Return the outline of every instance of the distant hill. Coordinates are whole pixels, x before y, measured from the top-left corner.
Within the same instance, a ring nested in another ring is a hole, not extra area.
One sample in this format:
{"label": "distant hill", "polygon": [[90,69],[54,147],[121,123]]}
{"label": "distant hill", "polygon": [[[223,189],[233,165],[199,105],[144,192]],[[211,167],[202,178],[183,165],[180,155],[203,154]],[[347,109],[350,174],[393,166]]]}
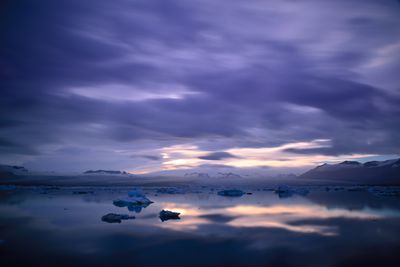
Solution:
{"label": "distant hill", "polygon": [[5,165],[0,165],[0,179],[5,179],[14,178],[20,175],[24,175],[28,174],[28,170],[25,168],[21,166]]}
{"label": "distant hill", "polygon": [[184,177],[197,178],[210,178],[209,174],[208,173],[196,172],[192,172],[190,173],[186,173],[185,172]]}
{"label": "distant hill", "polygon": [[112,175],[125,175],[130,174],[124,171],[107,170],[87,170],[89,171],[85,171],[84,174],[95,174]]}
{"label": "distant hill", "polygon": [[211,174],[203,172],[189,172],[191,173],[186,173],[185,172],[184,177],[189,178],[214,178],[221,179],[219,178],[226,179],[232,178],[234,179],[243,177],[238,174],[237,174],[230,172],[218,172],[215,174]]}
{"label": "distant hill", "polygon": [[371,161],[363,164],[356,161],[345,161],[338,164],[324,164],[316,167],[299,176],[300,179],[318,180],[325,181],[327,180],[332,181],[352,182],[370,184],[400,184],[400,159],[392,159],[394,160],[378,161]]}
{"label": "distant hill", "polygon": [[242,178],[242,176],[241,176],[238,174],[237,174],[230,172],[225,173],[221,172],[219,172],[216,174],[216,178],[234,178],[232,179],[238,178]]}

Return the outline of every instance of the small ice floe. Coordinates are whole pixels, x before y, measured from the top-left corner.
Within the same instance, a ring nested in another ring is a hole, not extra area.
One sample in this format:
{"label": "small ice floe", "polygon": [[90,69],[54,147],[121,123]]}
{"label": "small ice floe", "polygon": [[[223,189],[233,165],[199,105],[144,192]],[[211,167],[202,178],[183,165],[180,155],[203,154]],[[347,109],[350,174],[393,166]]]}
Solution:
{"label": "small ice floe", "polygon": [[270,187],[266,188],[263,188],[262,191],[274,191],[274,188]]}
{"label": "small ice floe", "polygon": [[16,186],[12,185],[0,185],[0,191],[4,191],[2,190],[7,191],[16,190],[17,188]]}
{"label": "small ice floe", "polygon": [[130,191],[129,190],[128,195],[130,197],[145,197],[145,195],[142,190],[138,189],[134,189]]}
{"label": "small ice floe", "polygon": [[369,189],[368,187],[368,192],[378,197],[400,197],[400,188],[392,187],[370,187]]}
{"label": "small ice floe", "polygon": [[245,194],[247,194],[244,191],[236,189],[230,189],[228,190],[223,190],[218,192],[218,195],[223,196],[236,197],[240,197]]}
{"label": "small ice floe", "polygon": [[298,195],[305,196],[309,193],[309,190],[304,188],[292,188],[288,186],[284,185],[282,186],[280,186],[274,191],[277,195],[278,193],[279,198],[286,198],[290,197],[294,195]]}
{"label": "small ice floe", "polygon": [[341,191],[345,189],[343,187],[333,186],[324,186],[326,187],[321,187],[321,190],[323,190],[327,192],[337,191]]}
{"label": "small ice floe", "polygon": [[142,208],[145,208],[154,202],[152,201],[146,197],[144,193],[140,190],[133,190],[128,192],[128,197],[120,198],[116,200],[113,201],[113,204],[118,207],[127,207],[129,211],[133,211],[137,213],[141,212]]}
{"label": "small ice floe", "polygon": [[136,205],[142,206],[146,205],[147,206],[153,202],[146,197],[126,197],[124,198],[120,198],[116,200],[113,201],[114,205],[120,207],[124,207]]}
{"label": "small ice floe", "polygon": [[359,192],[366,191],[366,188],[362,187],[351,187],[347,188],[347,191],[352,192]]}
{"label": "small ice floe", "polygon": [[162,194],[183,194],[186,192],[182,189],[171,187],[163,187],[165,188],[161,188],[157,189],[157,193]]}
{"label": "small ice floe", "polygon": [[110,213],[103,216],[102,216],[101,220],[108,223],[121,223],[122,219],[123,220],[135,219],[135,216],[131,216],[124,214],[118,214]]}
{"label": "small ice floe", "polygon": [[159,214],[159,219],[160,217],[161,221],[166,221],[171,219],[178,220],[180,219],[179,215],[181,214],[179,212],[175,212],[167,210],[162,210]]}

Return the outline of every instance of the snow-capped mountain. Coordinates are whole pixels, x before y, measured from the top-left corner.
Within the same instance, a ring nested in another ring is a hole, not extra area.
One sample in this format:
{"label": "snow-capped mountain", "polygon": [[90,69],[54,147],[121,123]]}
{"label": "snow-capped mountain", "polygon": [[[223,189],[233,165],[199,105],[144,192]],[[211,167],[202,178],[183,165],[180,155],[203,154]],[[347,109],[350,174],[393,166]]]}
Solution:
{"label": "snow-capped mountain", "polygon": [[365,164],[355,161],[345,161],[338,164],[324,164],[308,171],[300,176],[300,178],[309,179],[314,179],[338,181],[344,181],[366,183],[400,183],[400,159],[392,159],[394,160],[378,161],[372,161],[364,163]]}
{"label": "snow-capped mountain", "polygon": [[184,177],[195,178],[207,178],[226,179],[233,179],[242,178],[242,176],[238,174],[230,172],[219,172],[212,174],[211,174],[204,172],[192,172],[184,174]]}
{"label": "snow-capped mountain", "polygon": [[130,174],[124,171],[107,170],[87,170],[89,171],[85,171],[84,174],[95,174],[100,175],[98,174],[103,175],[125,175]]}

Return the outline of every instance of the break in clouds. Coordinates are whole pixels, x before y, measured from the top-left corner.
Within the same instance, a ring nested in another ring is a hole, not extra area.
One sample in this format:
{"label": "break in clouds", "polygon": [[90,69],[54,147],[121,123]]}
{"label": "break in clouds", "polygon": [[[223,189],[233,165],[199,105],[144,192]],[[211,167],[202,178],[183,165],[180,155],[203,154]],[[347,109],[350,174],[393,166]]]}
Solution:
{"label": "break in clouds", "polygon": [[378,156],[398,155],[400,146],[400,3],[396,1],[318,1],[314,0],[294,1],[177,1],[126,0],[110,1],[45,1],[5,1],[0,7],[0,76],[0,162],[8,164],[21,164],[36,170],[79,171],[94,168],[120,169],[141,173],[197,167],[262,168],[267,171],[274,168],[299,168],[327,161]]}

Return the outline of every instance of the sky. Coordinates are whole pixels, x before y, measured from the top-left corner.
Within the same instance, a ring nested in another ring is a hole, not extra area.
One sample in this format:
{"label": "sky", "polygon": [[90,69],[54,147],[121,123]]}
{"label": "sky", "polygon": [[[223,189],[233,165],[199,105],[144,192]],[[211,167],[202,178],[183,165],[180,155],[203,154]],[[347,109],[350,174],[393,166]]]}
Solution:
{"label": "sky", "polygon": [[22,165],[32,170],[80,172],[89,169],[124,170],[139,174],[180,171],[229,171],[273,173],[305,170],[320,163],[347,160],[366,160],[398,157],[400,152],[400,2],[395,0],[342,0],[332,1],[310,0],[252,0],[246,1],[224,0],[113,0],[82,1],[74,0],[7,0],[0,3],[0,163]]}

